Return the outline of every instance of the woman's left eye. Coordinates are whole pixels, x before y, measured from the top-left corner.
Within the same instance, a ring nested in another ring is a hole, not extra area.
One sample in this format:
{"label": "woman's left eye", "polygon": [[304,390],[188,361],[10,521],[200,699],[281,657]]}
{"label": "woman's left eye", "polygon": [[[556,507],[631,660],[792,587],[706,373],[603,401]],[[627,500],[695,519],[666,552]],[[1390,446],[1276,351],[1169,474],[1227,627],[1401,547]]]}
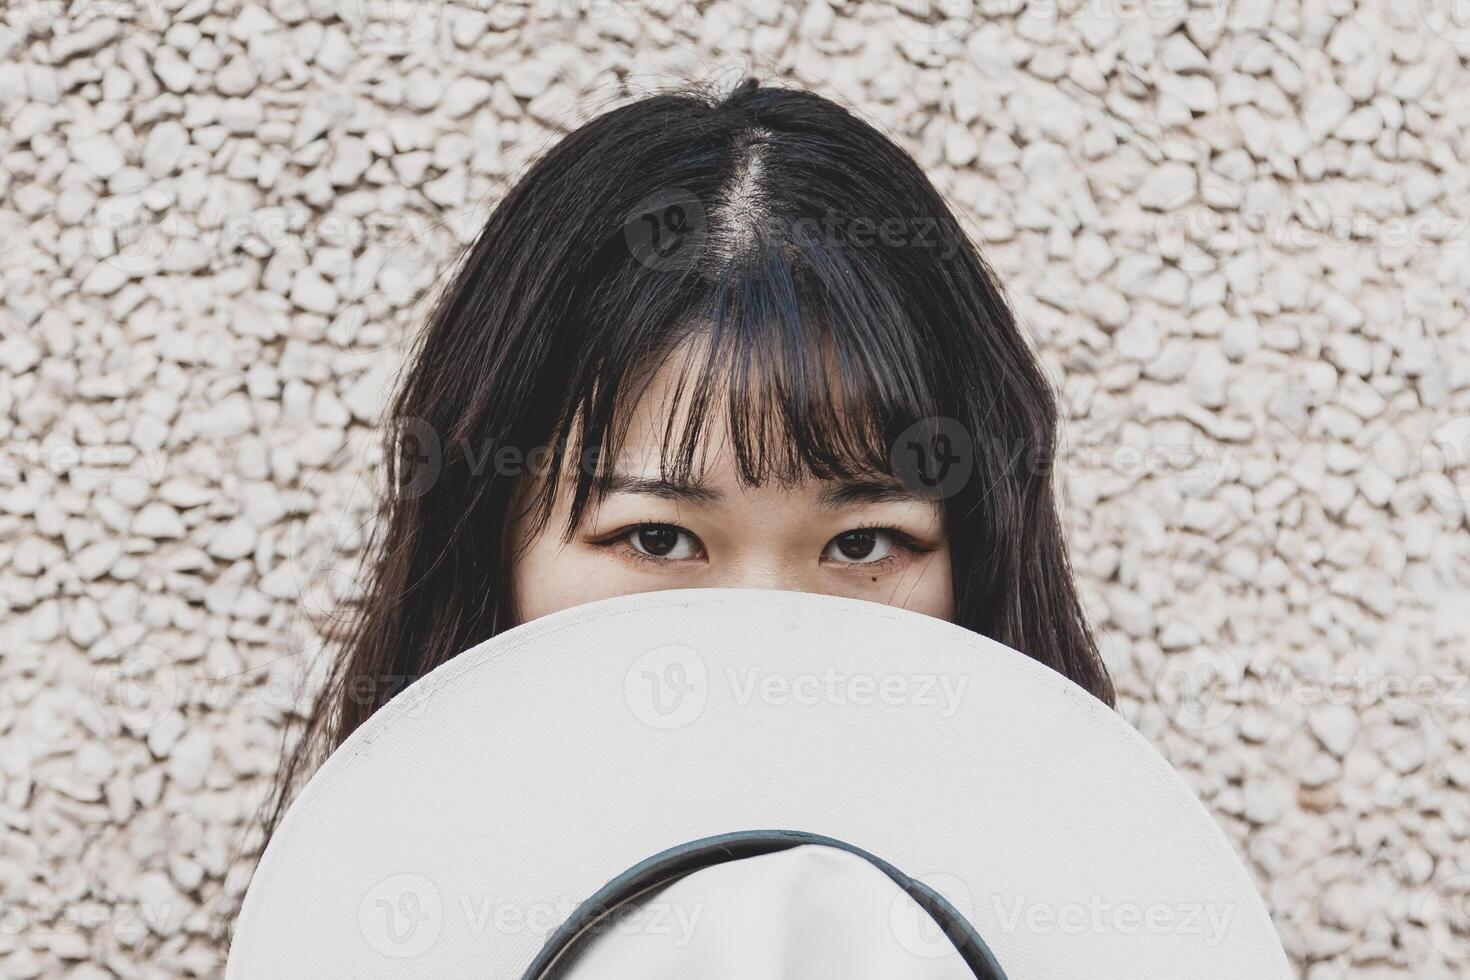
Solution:
{"label": "woman's left eye", "polygon": [[895,550],[896,543],[892,534],[878,529],[859,529],[846,532],[833,538],[826,547],[823,557],[830,560],[850,564],[869,564],[879,561],[888,556]]}

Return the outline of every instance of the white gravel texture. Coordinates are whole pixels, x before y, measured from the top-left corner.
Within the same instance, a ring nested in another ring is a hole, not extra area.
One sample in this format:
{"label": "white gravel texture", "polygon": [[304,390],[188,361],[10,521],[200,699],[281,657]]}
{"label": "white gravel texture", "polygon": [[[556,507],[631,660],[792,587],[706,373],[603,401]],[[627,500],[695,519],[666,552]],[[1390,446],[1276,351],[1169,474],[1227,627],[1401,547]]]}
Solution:
{"label": "white gravel texture", "polygon": [[1470,18],[1450,0],[1111,0],[858,3],[366,0],[9,0],[0,11],[0,973],[2,977],[215,976],[224,956],[215,932],[245,884],[233,851],[263,792],[324,620],[347,594],[373,484],[374,424],[426,298],[526,159],[595,110],[686,76],[732,83],[745,71],[814,88],[854,106],[911,150],[953,201],[1003,280],[1063,395],[1063,482],[1077,571],[1122,693],[1121,709],[1186,775],[1243,853],[1307,979],[1470,976],[1470,332]]}

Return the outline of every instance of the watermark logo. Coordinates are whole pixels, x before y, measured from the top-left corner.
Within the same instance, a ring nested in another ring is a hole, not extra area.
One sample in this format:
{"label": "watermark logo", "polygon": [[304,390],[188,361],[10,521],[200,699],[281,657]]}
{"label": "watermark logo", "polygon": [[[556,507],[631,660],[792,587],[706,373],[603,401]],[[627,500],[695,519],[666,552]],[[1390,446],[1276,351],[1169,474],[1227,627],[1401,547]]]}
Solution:
{"label": "watermark logo", "polygon": [[[295,602],[315,621],[322,622],[350,615],[342,606],[365,586],[362,561],[380,499],[387,494],[381,488],[387,474],[376,441],[363,434],[361,443],[345,445],[304,477],[290,513],[295,516],[283,536],[282,565],[262,582],[262,590],[275,598]],[[433,437],[432,428],[426,433],[416,425],[420,420],[403,418],[396,423],[420,437]],[[426,439],[420,447],[432,460],[431,448],[437,442]],[[416,490],[417,476],[410,476],[406,485],[410,491]],[[408,468],[412,475],[429,469]]]}
{"label": "watermark logo", "polygon": [[1425,924],[1427,935],[1432,945],[1450,961],[1470,961],[1470,873],[1454,876],[1442,882],[1432,891],[1425,894],[1415,905],[1415,919]]}
{"label": "watermark logo", "polygon": [[691,648],[680,645],[664,645],[649,651],[638,658],[627,671],[624,682],[625,701],[636,718],[654,728],[668,730],[683,728],[698,719],[706,706],[709,690],[707,666],[699,653]]}
{"label": "watermark logo", "polygon": [[[184,229],[176,211],[157,188],[145,187],[133,192],[126,192],[100,200],[84,230],[84,240],[89,251],[114,277],[139,278],[157,273],[164,269]],[[107,276],[95,271],[88,276],[92,283],[86,288],[102,288],[96,285]]]}
{"label": "watermark logo", "polygon": [[424,419],[413,417],[400,419],[398,442],[401,451],[400,462],[402,469],[387,491],[394,497],[412,499],[422,496],[438,481],[443,463],[443,451],[437,430]]}
{"label": "watermark logo", "polygon": [[648,268],[660,271],[678,271],[692,268],[702,257],[707,239],[707,221],[704,207],[697,196],[681,188],[669,188],[651,195],[630,213],[624,225],[625,242],[636,261]]}
{"label": "watermark logo", "polygon": [[1421,16],[1431,31],[1457,45],[1470,44],[1470,0],[1416,0],[1419,5]]}
{"label": "watermark logo", "polygon": [[1431,433],[1421,448],[1419,462],[1426,489],[1436,498],[1454,507],[1470,507],[1470,416],[1462,416],[1442,424]]}
{"label": "watermark logo", "polygon": [[157,724],[176,707],[180,689],[180,680],[172,659],[160,649],[152,645],[142,644],[122,651],[118,663],[102,665],[94,672],[91,693],[94,701],[103,714],[129,731],[141,732]]}
{"label": "watermark logo", "polygon": [[967,428],[956,419],[944,417],[919,420],[904,430],[893,443],[890,455],[890,463],[894,474],[909,491],[924,499],[945,499],[958,493],[973,476],[975,465],[974,445]]}
{"label": "watermark logo", "polygon": [[433,38],[439,28],[445,6],[443,0],[349,0],[344,19],[368,39],[395,46],[416,44]]}
{"label": "watermark logo", "polygon": [[1186,731],[1201,732],[1216,728],[1232,719],[1239,708],[1241,689],[1244,677],[1244,665],[1239,658],[1220,648],[1206,644],[1168,657],[1154,681],[1155,701],[1168,719],[1177,727]]}
{"label": "watermark logo", "polygon": [[[956,955],[956,944],[937,920],[917,904],[913,898],[904,891],[895,895],[889,911],[889,924],[900,945],[911,954],[922,959],[933,959]],[[974,903],[972,892],[964,880],[951,874],[930,874],[917,880],[947,901],[962,917],[965,922],[973,921]]]}
{"label": "watermark logo", "polygon": [[421,955],[433,947],[438,938],[443,920],[441,898],[433,882],[425,876],[416,874],[400,874],[382,880],[366,893],[358,906],[359,931],[370,947],[383,956],[396,959],[405,959]]}
{"label": "watermark logo", "polygon": [[903,35],[923,45],[936,48],[960,41],[973,29],[974,0],[895,0],[885,4],[890,22]]}

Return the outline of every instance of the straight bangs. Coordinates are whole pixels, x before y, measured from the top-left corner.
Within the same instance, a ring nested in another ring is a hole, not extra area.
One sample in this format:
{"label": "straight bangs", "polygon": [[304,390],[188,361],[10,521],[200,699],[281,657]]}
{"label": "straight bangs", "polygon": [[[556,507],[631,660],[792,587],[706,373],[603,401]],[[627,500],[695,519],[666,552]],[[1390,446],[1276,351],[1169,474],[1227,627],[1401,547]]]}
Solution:
{"label": "straight bangs", "polygon": [[669,370],[671,397],[658,413],[667,419],[659,444],[660,477],[677,483],[698,480],[721,436],[742,486],[894,476],[893,445],[901,433],[950,409],[935,349],[915,342],[929,333],[911,321],[909,303],[885,266],[851,250],[797,242],[762,223],[734,255],[674,275],[651,268],[613,278],[596,309],[569,383],[566,408],[552,438],[558,449],[540,494],[540,521],[545,521],[563,479],[572,479],[572,503],[563,536],[572,535],[589,505],[605,494],[636,406],[660,370]]}

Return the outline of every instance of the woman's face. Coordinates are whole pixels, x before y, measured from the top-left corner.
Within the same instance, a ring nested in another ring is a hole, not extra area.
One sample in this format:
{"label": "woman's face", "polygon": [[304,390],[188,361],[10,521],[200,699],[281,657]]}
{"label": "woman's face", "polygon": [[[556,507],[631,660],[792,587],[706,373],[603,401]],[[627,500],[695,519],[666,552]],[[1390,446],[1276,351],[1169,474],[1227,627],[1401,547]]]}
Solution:
{"label": "woman's face", "polygon": [[768,588],[847,596],[902,607],[947,620],[954,618],[950,557],[941,503],[913,496],[891,476],[853,482],[811,480],[790,486],[741,487],[726,443],[724,418],[710,419],[703,431],[718,440],[701,447],[693,483],[678,486],[660,479],[659,450],[671,412],[676,379],[666,363],[634,409],[608,495],[590,502],[581,526],[567,542],[560,536],[569,512],[572,478],[563,478],[549,521],[531,538],[529,520],[523,517],[511,529],[520,556],[512,570],[512,588],[518,619],[522,622],[593,600],[660,589],[704,587]]}

